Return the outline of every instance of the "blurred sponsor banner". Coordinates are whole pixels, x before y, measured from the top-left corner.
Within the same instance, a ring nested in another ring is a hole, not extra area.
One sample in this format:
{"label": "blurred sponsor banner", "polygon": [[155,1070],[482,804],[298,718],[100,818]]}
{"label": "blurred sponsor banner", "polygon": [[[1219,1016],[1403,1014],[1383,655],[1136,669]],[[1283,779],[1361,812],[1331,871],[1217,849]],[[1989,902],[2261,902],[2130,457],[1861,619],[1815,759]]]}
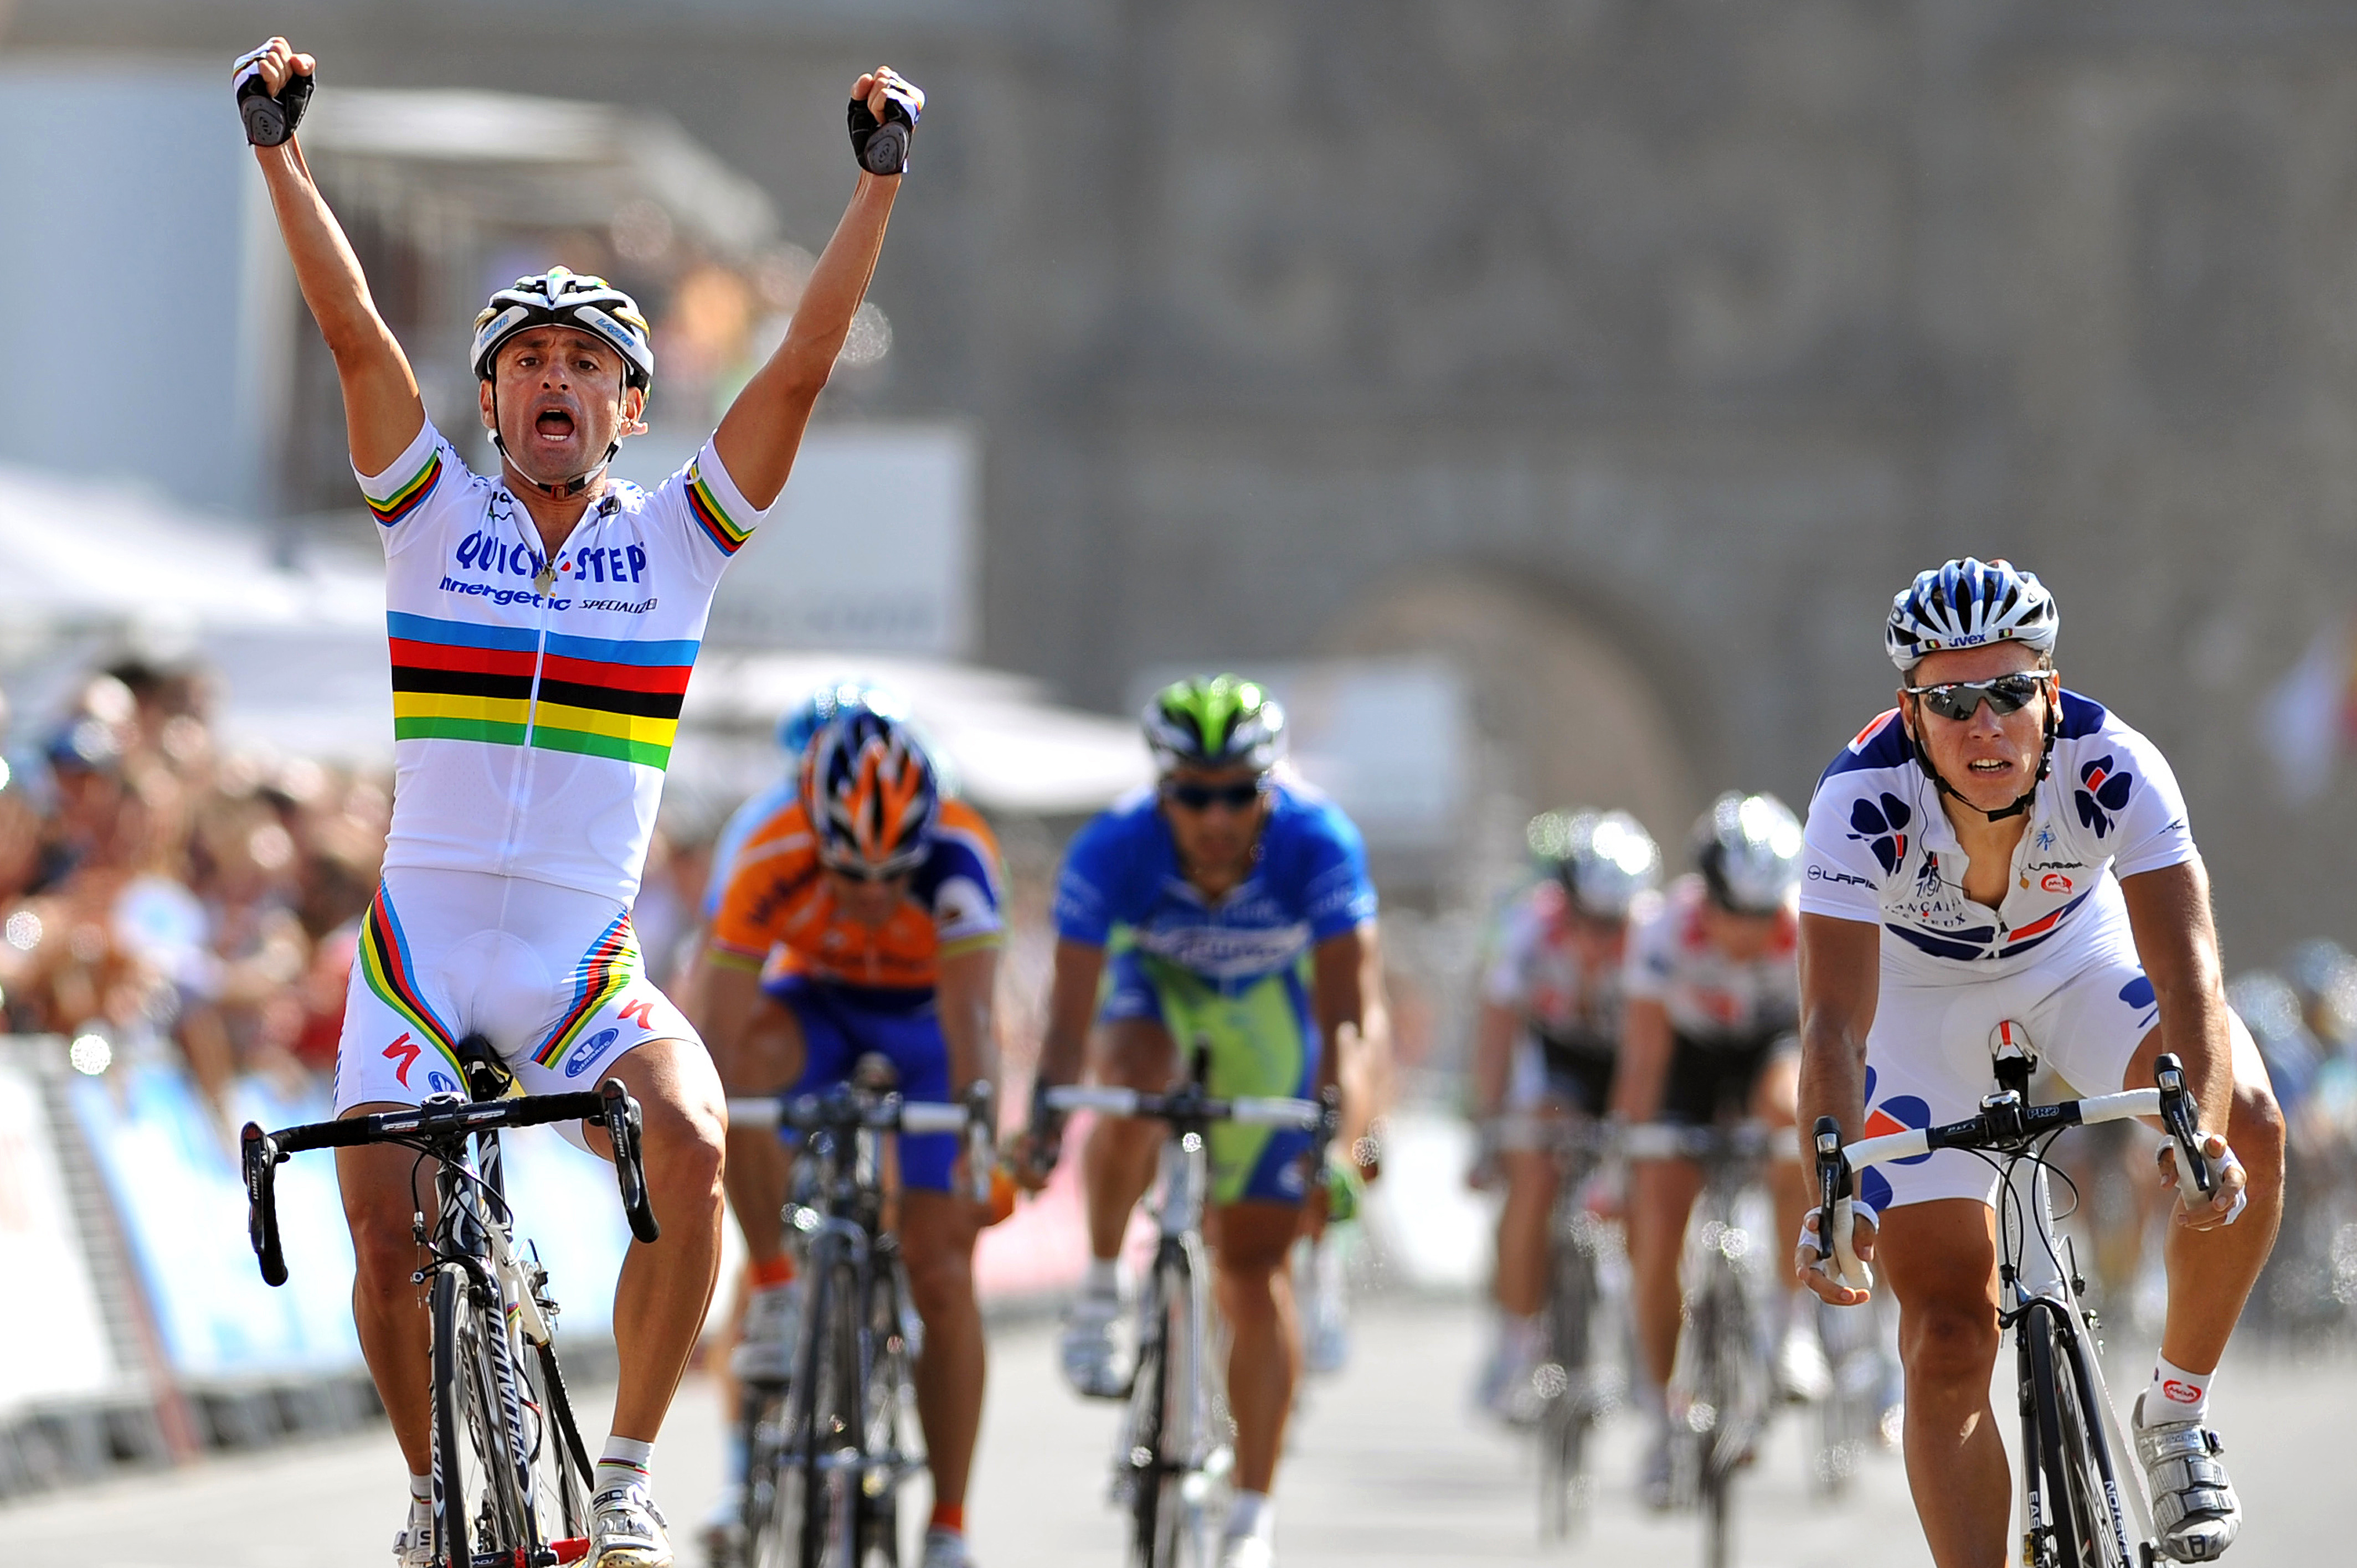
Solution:
{"label": "blurred sponsor banner", "polygon": [[[126,1066],[73,1085],[72,1101],[114,1202],[172,1371],[198,1382],[347,1372],[361,1365],[350,1310],[353,1262],[331,1155],[298,1155],[278,1171],[277,1197],[290,1278],[277,1290],[263,1283],[248,1243],[245,1194],[233,1151],[184,1071],[163,1066]],[[508,1186],[522,1233],[549,1267],[567,1329],[601,1333],[610,1326],[613,1283],[629,1238],[609,1166],[543,1128],[503,1136]],[[230,1118],[275,1127],[327,1119],[333,1112],[323,1094],[285,1095],[262,1079],[248,1079],[236,1089]]]}
{"label": "blurred sponsor banner", "polygon": [[816,425],[805,436],[782,497],[731,564],[716,596],[705,636],[707,643],[760,647],[866,650],[953,658],[969,652],[973,639],[974,524],[976,465],[973,435],[961,425],[911,424]]}
{"label": "blurred sponsor banner", "polygon": [[[231,1146],[186,1074],[174,1067],[127,1065],[72,1085],[71,1101],[113,1201],[167,1358],[176,1375],[199,1381],[349,1370],[361,1364],[349,1306],[352,1265],[330,1158],[296,1160],[279,1173],[278,1198],[292,1277],[283,1290],[264,1285],[247,1243],[245,1193]],[[276,1126],[328,1115],[325,1098],[288,1101],[254,1083],[244,1088],[233,1113]]]}
{"label": "blurred sponsor banner", "polygon": [[0,1293],[0,1339],[9,1349],[0,1359],[0,1418],[29,1404],[106,1393],[122,1380],[108,1341],[97,1291],[67,1195],[64,1175],[33,1076],[13,1065],[0,1061],[0,1278],[14,1284]]}
{"label": "blurred sponsor banner", "polygon": [[2341,753],[2357,735],[2357,624],[2345,618],[2330,621],[2317,632],[2302,660],[2270,690],[2257,713],[2259,737],[2276,764],[2278,782],[2286,798],[2295,804],[2307,804],[2325,792]]}

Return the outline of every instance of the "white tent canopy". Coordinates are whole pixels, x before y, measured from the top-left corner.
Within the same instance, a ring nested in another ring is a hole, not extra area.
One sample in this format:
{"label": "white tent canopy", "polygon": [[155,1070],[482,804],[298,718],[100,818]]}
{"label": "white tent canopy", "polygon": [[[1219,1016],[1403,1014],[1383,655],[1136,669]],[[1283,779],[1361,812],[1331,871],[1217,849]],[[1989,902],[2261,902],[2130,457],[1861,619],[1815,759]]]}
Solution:
{"label": "white tent canopy", "polygon": [[[218,725],[228,746],[372,767],[391,765],[392,715],[382,567],[366,555],[373,542],[359,538],[350,557],[277,564],[259,532],[188,510],[138,489],[102,487],[0,465],[0,581],[10,585],[12,615],[0,629],[8,693],[20,723],[45,726],[89,662],[128,649],[202,660],[220,674],[225,693]],[[683,799],[725,807],[773,778],[779,765],[771,737],[777,719],[821,683],[857,677],[899,690],[972,800],[987,810],[1025,815],[1093,811],[1151,775],[1147,756],[1133,725],[1052,704],[1036,682],[949,661],[831,652],[755,652],[713,648],[702,659],[687,696],[671,774]]]}

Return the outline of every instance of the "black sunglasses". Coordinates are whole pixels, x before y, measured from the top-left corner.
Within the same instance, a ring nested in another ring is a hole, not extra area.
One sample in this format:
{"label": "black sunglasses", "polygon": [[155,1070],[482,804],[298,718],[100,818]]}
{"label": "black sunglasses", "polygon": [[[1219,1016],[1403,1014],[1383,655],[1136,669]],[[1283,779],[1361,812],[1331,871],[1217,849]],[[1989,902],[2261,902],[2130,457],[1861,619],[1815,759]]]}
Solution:
{"label": "black sunglasses", "polygon": [[1960,682],[1901,688],[1905,694],[1920,697],[1926,707],[1942,717],[1960,721],[1971,719],[1985,700],[1996,716],[2008,715],[2021,709],[2042,692],[2051,674],[2047,672],[2016,672],[1977,682]]}
{"label": "black sunglasses", "polygon": [[826,869],[851,881],[866,884],[888,883],[905,879],[912,874],[909,868],[886,869],[861,863],[845,865],[828,863]]}
{"label": "black sunglasses", "polygon": [[1164,782],[1161,791],[1166,799],[1191,811],[1202,811],[1217,802],[1237,811],[1252,806],[1268,789],[1267,779],[1264,777],[1222,787],[1179,781]]}

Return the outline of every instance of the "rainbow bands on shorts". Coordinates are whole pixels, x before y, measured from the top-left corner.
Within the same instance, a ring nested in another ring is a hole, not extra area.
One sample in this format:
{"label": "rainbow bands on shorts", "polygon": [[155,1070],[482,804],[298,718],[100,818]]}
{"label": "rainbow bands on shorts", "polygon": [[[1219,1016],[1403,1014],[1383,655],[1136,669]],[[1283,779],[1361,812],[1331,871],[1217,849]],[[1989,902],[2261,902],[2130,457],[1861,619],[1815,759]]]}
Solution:
{"label": "rainbow bands on shorts", "polygon": [[381,525],[389,528],[396,525],[424,502],[436,488],[444,470],[439,450],[437,446],[429,451],[428,460],[416,475],[382,501],[364,496],[371,511]]}
{"label": "rainbow bands on shorts", "polygon": [[415,980],[410,946],[384,886],[381,883],[368,908],[358,940],[356,960],[371,992],[413,1027],[448,1063],[457,1081],[465,1081],[454,1047],[455,1035],[425,1002]]}
{"label": "rainbow bands on shorts", "polygon": [[699,643],[692,639],[623,641],[460,622],[389,611],[396,739],[454,739],[598,756],[662,770],[665,768]]}
{"label": "rainbow bands on shorts", "polygon": [[739,527],[727,514],[709,485],[701,476],[699,465],[690,465],[685,495],[691,512],[715,545],[726,555],[734,556],[752,532],[750,527]]}
{"label": "rainbow bands on shorts", "polygon": [[533,1060],[544,1068],[554,1068],[583,1026],[630,983],[637,971],[639,953],[628,911],[617,916],[583,956],[575,972],[572,999],[563,1018],[533,1056]]}

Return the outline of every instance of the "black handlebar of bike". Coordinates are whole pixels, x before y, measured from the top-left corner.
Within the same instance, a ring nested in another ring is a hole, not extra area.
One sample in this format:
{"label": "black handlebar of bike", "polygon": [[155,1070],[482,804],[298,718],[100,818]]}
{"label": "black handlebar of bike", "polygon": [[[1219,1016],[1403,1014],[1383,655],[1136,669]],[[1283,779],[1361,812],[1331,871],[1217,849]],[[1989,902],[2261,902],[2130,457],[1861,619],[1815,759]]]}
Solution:
{"label": "black handlebar of bike", "polygon": [[[1924,1149],[2019,1150],[2040,1136],[2083,1122],[2086,1104],[2102,1102],[2104,1108],[2098,1119],[2150,1112],[2124,1108],[2129,1093],[2027,1106],[2017,1092],[1990,1097],[1978,1116],[1921,1130]],[[2199,1146],[2194,1108],[2179,1057],[2165,1052],[2156,1059],[2157,1110],[2197,1191],[2206,1197],[2216,1191],[2217,1175]],[[1836,1202],[1853,1192],[1852,1167],[1835,1118],[1822,1115],[1812,1127],[1820,1198],[1817,1250],[1820,1259],[1830,1257],[1834,1244],[1830,1219]]]}
{"label": "black handlebar of bike", "polygon": [[619,1079],[608,1079],[597,1091],[527,1097],[494,1101],[454,1101],[266,1132],[249,1122],[241,1133],[241,1155],[249,1202],[249,1238],[266,1283],[277,1287],[287,1279],[274,1195],[275,1167],[297,1153],[391,1143],[407,1144],[512,1128],[575,1121],[607,1128],[621,1200],[634,1235],[646,1243],[658,1240],[661,1231],[649,1200],[643,1167],[641,1111]]}

